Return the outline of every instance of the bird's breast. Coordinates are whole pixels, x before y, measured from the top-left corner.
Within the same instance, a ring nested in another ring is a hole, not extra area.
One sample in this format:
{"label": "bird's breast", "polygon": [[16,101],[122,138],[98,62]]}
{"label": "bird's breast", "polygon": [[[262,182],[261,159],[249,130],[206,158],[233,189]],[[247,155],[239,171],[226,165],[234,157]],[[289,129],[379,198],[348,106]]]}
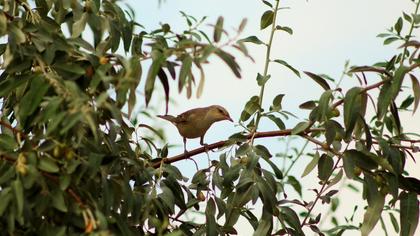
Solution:
{"label": "bird's breast", "polygon": [[209,124],[205,122],[184,122],[177,125],[177,127],[179,132],[183,137],[191,139],[200,137],[204,135],[211,125],[211,123]]}

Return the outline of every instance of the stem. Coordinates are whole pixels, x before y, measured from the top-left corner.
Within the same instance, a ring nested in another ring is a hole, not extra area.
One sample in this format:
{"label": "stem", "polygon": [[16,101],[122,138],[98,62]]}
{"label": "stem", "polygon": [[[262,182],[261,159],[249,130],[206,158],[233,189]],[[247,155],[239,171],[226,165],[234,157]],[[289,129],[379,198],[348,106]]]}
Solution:
{"label": "stem", "polygon": [[[274,35],[274,34],[276,30],[276,24],[277,15],[279,8],[279,4],[280,0],[276,0],[276,4],[274,8],[273,9],[273,21],[271,26],[271,30],[268,44],[267,45],[264,69],[263,74],[264,77],[266,77],[268,73],[268,70],[270,61],[270,57]],[[262,105],[265,87],[264,83],[261,87],[259,97],[259,106],[261,107]],[[258,127],[261,117],[261,110],[259,110],[257,114],[255,126],[255,132],[258,128]],[[253,142],[253,139],[250,141]]]}
{"label": "stem", "polygon": [[[409,41],[412,35],[414,29],[415,23],[414,19],[412,19],[412,20],[409,32],[406,36],[405,40],[405,44]],[[403,66],[403,62],[404,62],[407,51],[407,45],[405,45],[404,48],[400,64],[400,66]],[[419,8],[420,2],[419,0],[416,4],[416,8],[415,11],[414,16],[418,16],[417,15]]]}
{"label": "stem", "polygon": [[338,164],[339,164],[342,158],[342,153],[336,151],[330,148],[325,149],[324,145],[322,142],[311,137],[306,134],[301,134],[302,137],[315,144],[320,146],[321,147],[326,151],[328,151],[332,153],[338,157],[333,167],[333,170],[327,178],[323,183],[316,197],[308,211],[307,214],[301,224],[302,228],[306,223],[306,222],[309,218],[315,206],[320,199],[323,193],[326,188],[329,181],[334,171],[338,168]]}
{"label": "stem", "polygon": [[307,139],[305,143],[299,152],[296,157],[292,162],[286,171],[285,170],[284,176],[287,176],[290,171],[294,165],[300,158],[302,155],[303,157],[303,152],[308,144],[309,143],[309,139],[308,141]]}

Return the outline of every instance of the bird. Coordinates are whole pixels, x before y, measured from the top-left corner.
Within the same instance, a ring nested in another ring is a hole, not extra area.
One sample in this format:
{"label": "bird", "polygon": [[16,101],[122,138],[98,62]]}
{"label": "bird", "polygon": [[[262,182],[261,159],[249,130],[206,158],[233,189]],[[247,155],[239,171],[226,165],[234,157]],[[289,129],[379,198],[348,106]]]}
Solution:
{"label": "bird", "polygon": [[187,139],[191,139],[200,138],[200,145],[207,146],[204,142],[204,136],[212,124],[219,121],[227,120],[233,122],[233,121],[228,112],[225,108],[219,105],[211,105],[211,106],[192,109],[184,112],[177,116],[167,115],[158,115],[158,117],[168,121],[175,125],[183,139],[184,147],[184,153],[187,153],[186,146]]}

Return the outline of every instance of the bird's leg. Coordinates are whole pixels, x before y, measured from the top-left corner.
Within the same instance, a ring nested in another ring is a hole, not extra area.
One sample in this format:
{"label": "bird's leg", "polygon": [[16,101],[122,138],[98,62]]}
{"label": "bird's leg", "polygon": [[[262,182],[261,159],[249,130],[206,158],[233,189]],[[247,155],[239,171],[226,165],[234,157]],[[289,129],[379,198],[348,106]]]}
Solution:
{"label": "bird's leg", "polygon": [[187,140],[184,136],[183,138],[184,148],[184,155],[187,154],[188,151],[186,149],[186,144]]}
{"label": "bird's leg", "polygon": [[204,135],[200,137],[200,145],[204,146],[205,151],[207,154],[208,150],[209,152],[208,145],[207,143],[204,143]]}

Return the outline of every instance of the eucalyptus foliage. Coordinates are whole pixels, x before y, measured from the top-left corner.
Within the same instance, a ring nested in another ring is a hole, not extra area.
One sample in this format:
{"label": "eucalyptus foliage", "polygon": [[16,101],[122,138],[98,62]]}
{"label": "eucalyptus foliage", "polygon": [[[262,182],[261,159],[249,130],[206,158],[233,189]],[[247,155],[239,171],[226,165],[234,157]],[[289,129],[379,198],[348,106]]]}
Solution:
{"label": "eucalyptus foliage", "polygon": [[[206,18],[198,19],[181,11],[188,27],[182,32],[174,32],[168,23],[150,31],[134,20],[135,11],[117,1],[107,0],[45,0],[27,1],[0,0],[0,91],[1,103],[0,126],[0,226],[3,235],[78,235],[82,234],[121,235],[236,235],[239,218],[245,219],[254,229],[254,235],[303,235],[311,230],[320,235],[339,235],[348,230],[360,230],[363,235],[368,235],[379,221],[383,226],[392,224],[394,230],[404,236],[414,235],[418,223],[420,182],[405,171],[406,164],[419,151],[420,135],[404,129],[399,117],[400,112],[417,111],[420,99],[420,86],[417,76],[420,44],[413,35],[420,25],[419,1],[413,1],[414,13],[404,13],[387,32],[379,35],[385,43],[400,46],[397,55],[371,66],[352,66],[342,75],[359,79],[360,87],[342,88],[334,79],[307,71],[302,73],[284,60],[271,55],[272,39],[277,32],[293,34],[291,27],[276,25],[276,19],[282,8],[279,0],[261,1],[268,9],[261,14],[260,29],[269,31],[269,38],[265,41],[255,36],[238,38],[247,23],[244,19],[234,32],[224,30],[224,17],[219,17],[209,33],[202,30]],[[266,53],[264,70],[255,77],[261,93],[244,102],[239,122],[244,130],[222,141],[169,158],[167,145],[160,147],[158,142],[141,132],[135,132],[140,128],[151,131],[154,137],[162,137],[157,127],[139,123],[131,116],[138,104],[149,104],[157,95],[155,91],[162,88],[168,113],[170,92],[186,90],[187,97],[191,97],[194,90],[199,98],[204,85],[205,73],[203,66],[212,57],[223,61],[234,77],[241,78],[241,70],[232,52],[240,52],[242,56],[252,59],[246,48],[247,44],[259,45]],[[325,90],[320,96],[299,106],[309,111],[309,116],[294,127],[286,128],[284,118],[294,115],[282,108],[282,101],[288,95],[280,94],[274,97],[269,108],[262,107],[265,87],[270,84],[269,65],[284,67],[303,79],[311,79]],[[357,190],[356,184],[361,184],[364,191],[358,193],[367,203],[363,219],[346,218],[346,224],[339,223],[335,212],[339,203],[337,183],[349,182],[348,188]],[[304,147],[275,155],[292,160],[286,168],[280,167],[269,146],[254,143],[254,139],[264,139],[274,136],[295,136],[307,141]],[[219,158],[211,162],[207,168],[197,170],[191,179],[186,178],[175,165],[180,160],[193,159],[196,154],[222,147],[231,147],[221,150]],[[313,186],[315,198],[302,199],[302,180],[288,174],[296,161],[303,155],[312,157],[301,176],[318,170],[319,186]],[[324,216],[315,212],[314,207],[321,204],[330,204],[334,228],[322,227]],[[260,122],[274,122],[279,129],[268,132],[258,132]],[[376,73],[381,79],[375,83],[367,83],[370,73]],[[299,197],[295,199],[288,198],[290,185]],[[170,88],[169,79],[177,80],[177,88]],[[314,145],[315,150],[307,153],[306,145]],[[398,105],[402,94],[411,94]],[[191,216],[202,216],[203,220],[194,220]],[[372,90],[380,91],[375,98]]]}

